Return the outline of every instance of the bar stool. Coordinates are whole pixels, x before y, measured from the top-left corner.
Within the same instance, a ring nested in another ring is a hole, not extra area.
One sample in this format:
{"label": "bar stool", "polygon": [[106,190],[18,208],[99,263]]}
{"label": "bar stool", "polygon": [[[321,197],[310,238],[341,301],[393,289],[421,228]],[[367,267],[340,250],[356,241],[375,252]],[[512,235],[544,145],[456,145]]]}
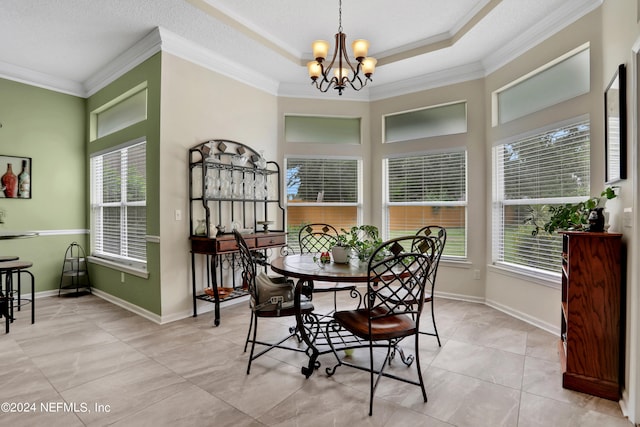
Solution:
{"label": "bar stool", "polygon": [[[10,296],[4,294],[3,289],[3,284],[2,276],[0,273],[0,317],[5,317],[6,329],[6,333],[10,332],[9,331],[9,324],[10,320],[9,311],[9,300]],[[0,256],[0,262],[11,261],[19,260],[19,256]]]}
{"label": "bar stool", "polygon": [[[2,307],[2,315],[5,316],[5,325],[6,333],[9,333],[9,325],[14,319],[14,307],[20,312],[22,305],[31,304],[31,323],[34,324],[35,320],[35,280],[33,275],[28,269],[34,264],[29,261],[12,260],[14,261],[8,261],[0,262],[0,276],[5,275],[4,291],[0,303]],[[22,282],[21,278],[24,273],[31,277],[31,299],[26,299],[22,298]],[[14,274],[17,278],[17,286],[14,290]],[[14,295],[17,295],[17,304],[14,304]]]}

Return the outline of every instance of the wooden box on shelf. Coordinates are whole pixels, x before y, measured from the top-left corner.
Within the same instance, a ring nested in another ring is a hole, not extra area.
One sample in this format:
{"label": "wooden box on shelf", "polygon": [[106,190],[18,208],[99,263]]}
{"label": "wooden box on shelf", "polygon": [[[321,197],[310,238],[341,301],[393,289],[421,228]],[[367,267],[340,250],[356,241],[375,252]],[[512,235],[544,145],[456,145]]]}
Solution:
{"label": "wooden box on shelf", "polygon": [[621,233],[571,232],[561,232],[563,241],[562,267],[561,337],[558,347],[563,372],[562,387],[616,401],[620,398],[620,385],[623,349],[621,345],[621,308],[623,303],[621,269],[622,261]]}

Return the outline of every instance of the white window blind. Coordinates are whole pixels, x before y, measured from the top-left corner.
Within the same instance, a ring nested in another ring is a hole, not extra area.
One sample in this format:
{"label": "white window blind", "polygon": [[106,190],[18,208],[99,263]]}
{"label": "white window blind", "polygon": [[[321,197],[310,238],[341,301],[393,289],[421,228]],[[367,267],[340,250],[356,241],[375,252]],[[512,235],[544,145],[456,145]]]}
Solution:
{"label": "white window blind", "polygon": [[494,147],[494,206],[493,219],[494,261],[499,264],[560,274],[561,239],[559,235],[550,235],[543,233],[532,236],[533,226],[530,222],[532,217],[541,227],[549,218],[548,206],[586,200],[590,194],[590,128],[588,118],[580,120]]}
{"label": "white window blind", "polygon": [[414,233],[420,228],[426,225],[439,225],[447,228],[447,241],[443,255],[449,257],[466,257],[467,194],[466,167],[467,158],[466,151],[454,151],[425,154],[418,156],[391,158],[386,160],[386,178],[385,235],[390,238]]}
{"label": "white window blind", "polygon": [[360,161],[355,159],[335,159],[287,158],[286,163],[287,219],[287,230],[289,234],[289,245],[296,251],[298,231],[302,225],[310,223],[325,223],[333,225],[338,231],[357,225],[360,214],[360,175]]}
{"label": "white window blind", "polygon": [[141,142],[91,157],[91,169],[92,187],[91,191],[92,207],[92,240],[93,256],[106,258],[129,265],[135,265],[146,262],[146,142]]}

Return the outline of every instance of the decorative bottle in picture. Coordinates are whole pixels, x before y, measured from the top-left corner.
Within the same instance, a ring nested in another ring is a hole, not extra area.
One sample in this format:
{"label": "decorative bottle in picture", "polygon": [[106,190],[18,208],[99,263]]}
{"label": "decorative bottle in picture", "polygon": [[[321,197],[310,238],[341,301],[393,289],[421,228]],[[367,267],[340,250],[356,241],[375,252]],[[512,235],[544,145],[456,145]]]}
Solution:
{"label": "decorative bottle in picture", "polygon": [[27,160],[22,160],[22,170],[18,177],[18,198],[30,198],[30,176],[27,169]]}
{"label": "decorative bottle in picture", "polygon": [[17,195],[17,189],[18,179],[13,172],[11,163],[8,163],[6,172],[0,179],[3,189],[6,198],[15,198]]}

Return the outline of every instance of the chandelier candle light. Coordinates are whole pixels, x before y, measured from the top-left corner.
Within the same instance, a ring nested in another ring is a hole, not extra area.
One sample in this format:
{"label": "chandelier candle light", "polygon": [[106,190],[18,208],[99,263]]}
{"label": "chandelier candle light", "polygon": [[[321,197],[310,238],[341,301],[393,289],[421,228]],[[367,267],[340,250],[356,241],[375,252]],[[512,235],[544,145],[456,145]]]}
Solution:
{"label": "chandelier candle light", "polygon": [[[324,65],[329,49],[329,43],[324,40],[317,40],[312,43],[314,61],[308,62],[307,67],[312,83],[322,92],[326,92],[332,86],[341,96],[348,83],[356,92],[363,88],[371,78],[378,60],[367,56],[369,45],[368,40],[358,39],[351,44],[357,64],[355,68],[349,60],[346,50],[346,35],[342,31],[342,23],[341,19],[342,11],[342,1],[339,0],[339,25],[338,32],[335,36],[335,49],[330,63],[326,66]],[[353,73],[353,77],[349,77],[350,73]]]}

